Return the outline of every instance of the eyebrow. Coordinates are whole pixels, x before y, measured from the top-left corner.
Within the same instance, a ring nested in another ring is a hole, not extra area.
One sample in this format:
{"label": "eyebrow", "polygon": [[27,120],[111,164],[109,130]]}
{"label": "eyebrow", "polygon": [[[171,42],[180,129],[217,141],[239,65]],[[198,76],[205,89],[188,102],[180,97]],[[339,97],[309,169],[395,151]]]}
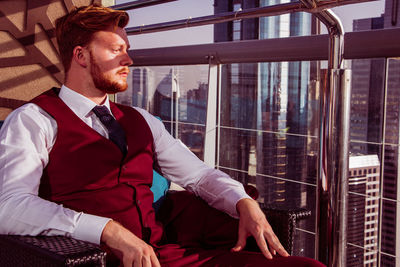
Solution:
{"label": "eyebrow", "polygon": [[113,43],[109,45],[111,46],[109,47],[116,47],[121,48],[126,46],[127,49],[131,48],[130,47],[130,45],[125,43]]}

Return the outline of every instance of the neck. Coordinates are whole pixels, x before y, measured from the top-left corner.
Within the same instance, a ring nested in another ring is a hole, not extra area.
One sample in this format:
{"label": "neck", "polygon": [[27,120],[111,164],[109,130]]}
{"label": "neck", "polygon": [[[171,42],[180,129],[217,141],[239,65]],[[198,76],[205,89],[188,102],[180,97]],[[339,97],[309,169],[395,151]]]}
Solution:
{"label": "neck", "polygon": [[[71,75],[71,73],[68,73],[65,83],[65,86],[86,97],[94,102],[99,105],[103,104],[106,99],[107,95],[105,92],[95,87],[92,80],[86,79],[79,79],[80,75]],[[70,77],[74,77],[72,79],[68,78]]]}

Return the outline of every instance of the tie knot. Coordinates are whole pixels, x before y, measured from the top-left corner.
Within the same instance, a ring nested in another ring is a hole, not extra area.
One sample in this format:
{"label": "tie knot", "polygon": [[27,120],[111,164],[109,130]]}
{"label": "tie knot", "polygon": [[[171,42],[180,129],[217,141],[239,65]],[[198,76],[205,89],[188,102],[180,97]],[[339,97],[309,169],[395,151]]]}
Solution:
{"label": "tie knot", "polygon": [[102,123],[106,123],[111,121],[113,119],[111,114],[109,110],[106,106],[97,106],[93,108],[93,111],[100,120]]}
{"label": "tie knot", "polygon": [[109,139],[113,142],[119,147],[123,154],[125,156],[127,152],[127,148],[125,134],[123,129],[121,126],[115,119],[111,114],[109,110],[106,106],[97,106],[92,109],[93,111],[107,129],[109,137]]}

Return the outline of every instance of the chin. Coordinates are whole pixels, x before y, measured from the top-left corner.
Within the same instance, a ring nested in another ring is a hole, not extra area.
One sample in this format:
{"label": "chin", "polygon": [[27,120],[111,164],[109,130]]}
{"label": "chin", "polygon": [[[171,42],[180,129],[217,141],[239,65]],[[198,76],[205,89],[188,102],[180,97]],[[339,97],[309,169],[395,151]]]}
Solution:
{"label": "chin", "polygon": [[113,94],[126,91],[128,87],[127,83],[119,84],[121,83],[114,83],[113,85],[108,87],[102,90],[109,94]]}

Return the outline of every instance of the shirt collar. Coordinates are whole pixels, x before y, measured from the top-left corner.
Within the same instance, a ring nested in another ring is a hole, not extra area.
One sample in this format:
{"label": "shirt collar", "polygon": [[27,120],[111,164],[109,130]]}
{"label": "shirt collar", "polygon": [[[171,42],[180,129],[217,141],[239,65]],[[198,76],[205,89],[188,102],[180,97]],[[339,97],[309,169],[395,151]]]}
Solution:
{"label": "shirt collar", "polygon": [[[92,110],[97,104],[91,100],[64,85],[62,85],[59,94],[60,99],[80,118],[82,118],[87,117]],[[104,104],[103,102],[104,107],[105,105],[110,111],[110,107],[109,98],[107,94]]]}

